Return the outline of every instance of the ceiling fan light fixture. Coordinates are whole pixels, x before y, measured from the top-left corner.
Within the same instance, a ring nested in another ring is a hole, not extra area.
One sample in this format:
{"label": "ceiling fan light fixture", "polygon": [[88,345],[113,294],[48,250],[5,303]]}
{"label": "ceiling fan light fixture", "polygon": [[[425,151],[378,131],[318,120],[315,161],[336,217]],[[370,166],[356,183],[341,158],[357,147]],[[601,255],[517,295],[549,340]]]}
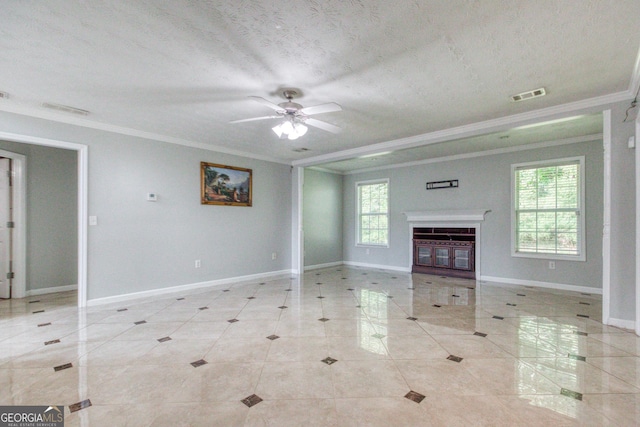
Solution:
{"label": "ceiling fan light fixture", "polygon": [[278,138],[282,138],[283,133],[282,130],[282,124],[278,124],[278,125],[272,128],[272,129],[274,132],[278,137]]}

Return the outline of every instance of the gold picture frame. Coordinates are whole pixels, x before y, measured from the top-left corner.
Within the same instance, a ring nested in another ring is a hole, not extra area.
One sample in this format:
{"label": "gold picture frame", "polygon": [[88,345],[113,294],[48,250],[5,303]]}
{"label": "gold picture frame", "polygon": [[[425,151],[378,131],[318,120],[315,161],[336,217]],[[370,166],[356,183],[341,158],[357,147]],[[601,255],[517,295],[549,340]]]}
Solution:
{"label": "gold picture frame", "polygon": [[252,170],[244,168],[204,162],[201,162],[201,204],[212,205],[239,206],[252,206]]}

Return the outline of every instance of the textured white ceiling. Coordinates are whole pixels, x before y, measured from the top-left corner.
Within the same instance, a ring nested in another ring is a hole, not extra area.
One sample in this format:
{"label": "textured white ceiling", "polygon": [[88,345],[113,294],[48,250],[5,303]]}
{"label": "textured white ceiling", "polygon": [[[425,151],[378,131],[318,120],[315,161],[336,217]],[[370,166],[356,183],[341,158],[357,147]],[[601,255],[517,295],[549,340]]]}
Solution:
{"label": "textured white ceiling", "polygon": [[[629,90],[640,41],[636,20],[640,13],[639,0],[434,1],[342,0],[269,1],[243,0],[131,0],[26,0],[2,2],[3,23],[0,27],[0,90],[10,94],[9,100],[0,100],[0,109],[42,114],[41,102],[64,104],[91,111],[88,120],[276,159],[284,162],[355,148],[595,97]],[[345,111],[315,116],[345,129],[339,136],[313,128],[297,141],[278,140],[270,129],[275,123],[268,120],[229,125],[230,120],[269,115],[272,111],[246,97],[253,95],[281,103],[281,88],[299,88],[304,96],[296,101],[305,106],[337,101]],[[509,95],[545,86],[548,96],[521,103],[510,103]],[[292,150],[302,146],[310,150],[301,154]]]}

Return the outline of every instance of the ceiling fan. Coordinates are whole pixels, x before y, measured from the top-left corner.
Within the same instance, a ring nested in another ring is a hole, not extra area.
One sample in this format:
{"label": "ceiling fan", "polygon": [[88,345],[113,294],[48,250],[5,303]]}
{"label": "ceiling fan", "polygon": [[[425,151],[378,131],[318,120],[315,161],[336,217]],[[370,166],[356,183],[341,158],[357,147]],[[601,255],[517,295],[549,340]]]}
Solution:
{"label": "ceiling fan", "polygon": [[310,107],[305,107],[292,101],[298,94],[296,90],[288,89],[283,91],[283,95],[288,101],[279,104],[275,104],[263,98],[255,96],[248,97],[259,103],[274,110],[276,115],[258,117],[231,121],[230,123],[238,123],[269,119],[284,119],[281,123],[271,129],[282,139],[287,138],[293,141],[307,132],[307,125],[311,126],[336,134],[342,132],[341,128],[332,124],[309,117],[313,115],[332,112],[342,111],[342,108],[337,103],[328,103]]}

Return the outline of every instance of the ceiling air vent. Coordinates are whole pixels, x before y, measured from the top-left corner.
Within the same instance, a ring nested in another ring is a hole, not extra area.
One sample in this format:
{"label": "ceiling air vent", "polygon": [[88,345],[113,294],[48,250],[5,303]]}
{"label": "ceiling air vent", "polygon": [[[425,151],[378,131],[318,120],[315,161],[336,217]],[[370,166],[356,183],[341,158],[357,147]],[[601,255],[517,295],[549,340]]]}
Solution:
{"label": "ceiling air vent", "polygon": [[80,115],[84,115],[85,116],[89,114],[89,111],[73,107],[58,104],[46,103],[42,103],[42,106],[45,108],[51,109],[64,112]]}
{"label": "ceiling air vent", "polygon": [[517,102],[527,100],[546,95],[546,92],[544,88],[541,88],[533,90],[514,95],[510,97],[513,102]]}
{"label": "ceiling air vent", "polygon": [[298,149],[293,149],[292,151],[301,153],[304,152],[309,151],[309,149],[307,148],[296,148]]}
{"label": "ceiling air vent", "polygon": [[0,99],[7,99],[9,98],[9,94],[6,92],[4,92],[0,91]]}

